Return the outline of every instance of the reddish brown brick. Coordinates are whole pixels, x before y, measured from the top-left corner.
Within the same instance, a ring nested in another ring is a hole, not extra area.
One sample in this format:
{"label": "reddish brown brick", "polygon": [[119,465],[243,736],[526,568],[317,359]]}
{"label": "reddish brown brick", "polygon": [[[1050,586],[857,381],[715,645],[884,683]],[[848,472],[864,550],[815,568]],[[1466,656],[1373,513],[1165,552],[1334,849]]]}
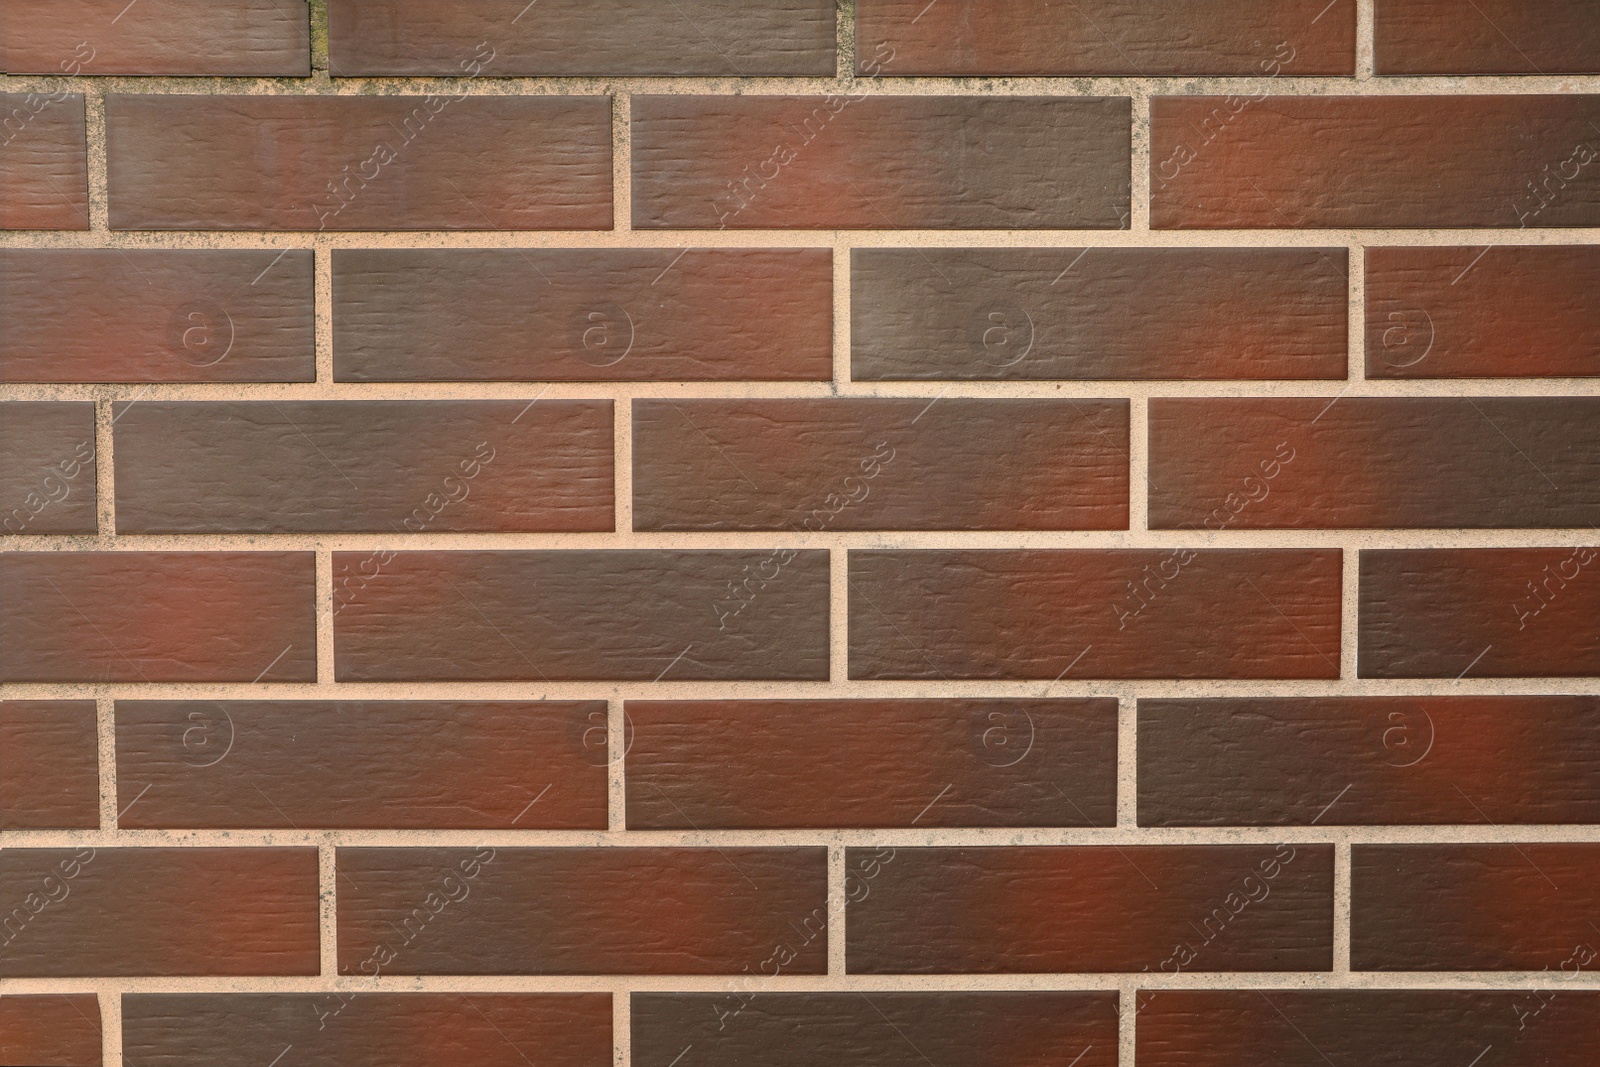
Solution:
{"label": "reddish brown brick", "polygon": [[8,682],[201,681],[315,681],[315,650],[313,553],[223,552],[100,552],[0,554],[0,584],[7,590],[8,610],[0,613],[0,679]]}
{"label": "reddish brown brick", "polygon": [[5,940],[0,943],[0,977],[23,977],[267,975],[314,975],[318,973],[318,859],[314,848],[85,848],[74,849],[8,848],[0,852]]}
{"label": "reddish brown brick", "polygon": [[100,794],[96,708],[94,701],[13,700],[0,702],[0,829],[98,828]]}
{"label": "reddish brown brick", "polygon": [[0,188],[6,192],[0,199],[0,230],[37,229],[88,230],[89,224],[86,127],[83,95],[64,91],[47,94],[0,93]]}
{"label": "reddish brown brick", "polygon": [[898,848],[845,850],[849,973],[984,973],[1246,971],[1328,971],[1333,961],[1333,846],[1264,844],[1233,846],[1129,846]]}
{"label": "reddish brown brick", "polygon": [[1126,529],[1128,524],[1128,401],[1116,400],[940,399],[724,400],[634,400],[633,527],[642,530]]}
{"label": "reddish brown brick", "polygon": [[926,679],[1189,678],[1335,678],[1339,677],[1340,552],[1291,550],[1207,551],[1179,548],[1156,550],[987,550],[853,551],[849,554],[851,679]]}
{"label": "reddish brown brick", "polygon": [[826,380],[832,377],[832,252],[826,249],[516,249],[376,249],[333,252],[334,377],[340,381],[465,380]]}
{"label": "reddish brown brick", "polygon": [[1364,677],[1571,677],[1600,675],[1600,576],[1600,548],[1362,550],[1360,557],[1359,676]]}
{"label": "reddish brown brick", "polygon": [[826,973],[826,854],[823,848],[484,848],[340,848],[337,856],[341,887],[338,900],[339,968],[341,974],[773,974]]}
{"label": "reddish brown brick", "polygon": [[1355,96],[1156,97],[1151,104],[1151,224],[1157,228],[1528,227],[1596,226],[1600,218],[1600,95],[1504,95],[1500,96]]}
{"label": "reddish brown brick", "polygon": [[1600,397],[1475,398],[1313,397],[1271,398],[1151,399],[1149,410],[1149,521],[1152,528],[1260,529],[1283,528],[1571,528],[1600,523]]}
{"label": "reddish brown brick", "polygon": [[305,77],[310,74],[310,20],[306,0],[209,0],[201,5],[184,0],[143,0],[135,5],[123,0],[51,0],[47,3],[17,5],[7,11],[7,25],[0,27],[0,69],[12,73],[100,75],[188,75]]}
{"label": "reddish brown brick", "polygon": [[1582,954],[1581,967],[1590,967],[1600,956],[1592,946],[1600,941],[1588,919],[1600,909],[1600,845],[1531,843],[1524,844],[1354,845],[1352,849],[1351,968],[1389,971],[1574,970],[1573,953]]}
{"label": "reddish brown brick", "polygon": [[115,427],[118,529],[125,533],[316,532],[596,531],[614,529],[613,434],[610,401],[542,401],[398,401],[138,402],[120,407]]}
{"label": "reddish brown brick", "polygon": [[1472,247],[1369,247],[1366,251],[1366,375],[1378,378],[1600,376],[1600,312],[1591,295],[1600,288],[1600,247],[1547,245]]}
{"label": "reddish brown brick", "polygon": [[92,402],[0,402],[0,535],[93,533],[97,532],[95,412]]}
{"label": "reddish brown brick", "polygon": [[1591,0],[1550,0],[1534,5],[1506,0],[1378,0],[1374,25],[1376,39],[1375,66],[1378,74],[1533,74],[1600,73],[1600,16]]}
{"label": "reddish brown brick", "polygon": [[4,1067],[99,1067],[102,1063],[102,1038],[98,998],[92,994],[55,993],[35,996],[14,994],[0,997],[0,1064]]}
{"label": "reddish brown brick", "polygon": [[857,6],[857,72],[875,75],[1122,76],[1354,74],[1356,6],[1353,0],[1202,0],[1176,5],[1155,0],[1089,0],[1057,6],[1029,0],[952,0],[931,4],[924,0],[860,0]]}
{"label": "reddish brown brick", "polygon": [[606,97],[508,96],[249,96],[113,94],[107,98],[110,216],[113,229],[381,230],[609,229],[612,215],[610,103]]}
{"label": "reddish brown brick", "polygon": [[1347,250],[1237,248],[885,249],[863,248],[852,250],[852,376],[857,379],[1177,379],[1344,378],[1347,371]]}
{"label": "reddish brown brick", "polygon": [[1138,706],[1139,823],[1148,826],[1239,825],[1347,825],[1600,823],[1600,697],[1441,697],[1141,699]]}
{"label": "reddish brown brick", "polygon": [[125,828],[310,828],[605,829],[607,824],[606,733],[607,707],[604,701],[493,703],[118,701],[116,709],[120,825]]}
{"label": "reddish brown brick", "polygon": [[634,96],[631,103],[633,150],[633,222],[636,227],[702,229],[791,227],[813,229],[1125,228],[1130,206],[1129,180],[1131,101],[1126,98],[1064,98],[829,95],[825,97],[719,96]]}
{"label": "reddish brown brick", "polygon": [[1081,700],[881,700],[629,701],[626,709],[632,738],[627,757],[628,825],[637,829],[787,828],[798,827],[1110,826],[1116,823],[1117,704],[1113,699]]}
{"label": "reddish brown brick", "polygon": [[4,249],[0,251],[0,286],[7,295],[7,315],[0,317],[0,380],[16,382],[309,382],[315,379],[312,251],[306,250]]}

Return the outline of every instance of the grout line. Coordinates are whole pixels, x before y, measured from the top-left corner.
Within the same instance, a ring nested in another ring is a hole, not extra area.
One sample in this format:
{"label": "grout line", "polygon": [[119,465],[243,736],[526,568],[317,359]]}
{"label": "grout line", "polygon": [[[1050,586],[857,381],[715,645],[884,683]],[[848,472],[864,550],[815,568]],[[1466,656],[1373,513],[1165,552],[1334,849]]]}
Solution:
{"label": "grout line", "polygon": [[846,884],[847,878],[845,844],[834,843],[828,846],[827,897],[827,973],[830,979],[842,978],[846,973]]}
{"label": "grout line", "polygon": [[123,1067],[123,1037],[121,992],[114,986],[108,989],[98,991],[101,1016],[102,1052],[104,1067]]}
{"label": "grout line", "polygon": [[1134,89],[1132,101],[1131,142],[1131,195],[1129,229],[1123,232],[1144,236],[1150,234],[1151,112],[1151,92],[1143,87]]}
{"label": "grout line", "polygon": [[1116,827],[1120,830],[1135,830],[1137,826],[1138,785],[1137,780],[1137,701],[1135,697],[1123,696],[1119,698],[1117,740],[1117,764]]}
{"label": "grout line", "polygon": [[108,153],[106,111],[106,91],[92,82],[83,88],[85,110],[88,194],[90,222],[89,235],[102,238],[109,233]]}
{"label": "grout line", "polygon": [[853,249],[843,235],[836,233],[836,242],[833,249],[832,270],[832,340],[833,368],[832,391],[837,392],[840,386],[852,382],[851,360],[853,339],[851,289],[853,274],[852,265]]}
{"label": "grout line", "polygon": [[337,880],[335,846],[331,844],[323,844],[318,847],[320,959],[320,976],[326,981],[338,976],[337,901]]}
{"label": "grout line", "polygon": [[1136,396],[1129,399],[1129,437],[1128,441],[1129,463],[1129,520],[1127,539],[1133,542],[1149,536],[1152,532],[1149,527],[1149,398]]}
{"label": "grout line", "polygon": [[95,400],[94,405],[94,438],[97,535],[101,540],[113,537],[116,533],[113,428],[115,400]]}
{"label": "grout line", "polygon": [[1130,977],[1122,980],[1118,985],[1119,1054],[1116,1062],[1122,1067],[1134,1067],[1135,1060],[1137,1016],[1140,1010],[1138,978]]}
{"label": "grout line", "polygon": [[1348,269],[1349,299],[1347,313],[1347,380],[1352,383],[1367,382],[1366,367],[1366,296],[1365,292],[1366,270],[1365,260],[1366,247],[1358,240],[1349,247],[1348,258]]}
{"label": "grout line", "polygon": [[614,1067],[629,1067],[631,1056],[631,1000],[630,993],[625,987],[612,992],[612,1019]]}
{"label": "grout line", "polygon": [[1356,0],[1356,82],[1364,88],[1370,88],[1375,74],[1375,41],[1376,37],[1375,16],[1375,0]]}
{"label": "grout line", "polygon": [[632,234],[631,189],[631,93],[619,91],[612,97],[613,207],[613,233]]}
{"label": "grout line", "polygon": [[849,682],[849,568],[848,549],[841,547],[829,547],[829,593],[828,616],[829,638],[829,685],[833,686]]}
{"label": "grout line", "polygon": [[[624,700],[619,698],[608,701],[605,757],[607,773],[607,813],[608,833],[622,833],[626,826],[626,759],[631,740]],[[582,747],[587,754],[589,748],[585,743]]]}
{"label": "grout line", "polygon": [[[317,686],[332,686],[336,683],[335,634],[333,614],[333,551],[319,542],[314,545],[315,557],[315,621]],[[258,689],[253,682],[250,689]]]}
{"label": "grout line", "polygon": [[1330,685],[1349,681],[1358,678],[1359,649],[1360,581],[1359,566],[1360,548],[1356,545],[1348,545],[1342,548],[1340,599],[1341,612],[1340,627],[1340,652],[1339,679],[1333,680]]}
{"label": "grout line", "polygon": [[108,696],[96,698],[97,759],[100,799],[100,831],[114,836],[118,826],[119,803],[117,786],[114,699]]}
{"label": "grout line", "polygon": [[1351,843],[1346,840],[1336,841],[1334,848],[1333,917],[1333,967],[1335,976],[1347,979],[1351,973],[1350,960],[1352,909]]}
{"label": "grout line", "polygon": [[634,532],[633,503],[633,401],[625,397],[617,397],[612,401],[613,417],[614,537],[623,542],[632,541]]}
{"label": "grout line", "polygon": [[334,384],[334,352],[332,258],[332,249],[323,239],[313,239],[314,255],[314,334],[316,386],[327,389]]}

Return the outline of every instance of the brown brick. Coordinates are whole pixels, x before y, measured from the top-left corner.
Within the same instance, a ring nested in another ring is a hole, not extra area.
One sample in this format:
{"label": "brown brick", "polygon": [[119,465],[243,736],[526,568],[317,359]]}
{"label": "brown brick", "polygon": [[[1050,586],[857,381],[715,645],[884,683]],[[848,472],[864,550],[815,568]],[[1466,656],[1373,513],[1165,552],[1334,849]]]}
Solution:
{"label": "brown brick", "polygon": [[1359,676],[1368,678],[1586,676],[1600,675],[1600,578],[1600,548],[1361,550],[1360,561]]}
{"label": "brown brick", "polygon": [[1146,826],[1272,825],[1559,824],[1600,823],[1600,697],[1445,697],[1441,696],[1140,700],[1138,709],[1139,823]]}
{"label": "brown brick", "polygon": [[123,994],[122,1011],[125,1058],[130,1067],[209,1067],[224,1063],[245,1063],[291,1049],[282,1064],[297,1067],[345,1067],[359,1063],[381,1063],[389,1067],[555,1067],[607,1067],[612,1061],[611,994],[393,993],[351,990],[320,993],[264,994]]}
{"label": "brown brick", "polygon": [[849,554],[851,679],[1057,679],[1070,673],[1073,678],[1335,678],[1339,677],[1340,552],[1334,551],[1268,550],[986,550],[853,551]]}
{"label": "brown brick", "polygon": [[1180,379],[1345,378],[1347,370],[1347,250],[1233,248],[888,249],[862,248],[852,251],[852,376],[857,379]]}
{"label": "brown brick", "polygon": [[642,530],[1126,529],[1128,524],[1128,401],[1119,400],[940,399],[708,400],[633,400],[634,528]]}
{"label": "brown brick", "polygon": [[99,1067],[102,1063],[102,1039],[98,998],[92,994],[55,993],[34,996],[13,994],[0,998],[0,1067]]}
{"label": "brown brick", "polygon": [[608,531],[614,528],[613,435],[610,401],[537,400],[531,401],[392,401],[142,402],[120,407],[115,429],[118,530],[125,533],[314,532]]}
{"label": "brown brick", "polygon": [[0,976],[21,977],[268,975],[314,975],[318,973],[318,859],[314,848],[83,848],[75,849],[6,848],[0,855],[7,940],[0,944]]}
{"label": "brown brick", "polygon": [[0,402],[0,535],[96,533],[97,529],[95,412],[92,402]]}
{"label": "brown brick", "polygon": [[14,5],[7,13],[8,24],[0,27],[0,69],[12,73],[110,75],[306,76],[310,74],[310,21],[306,0],[211,0],[198,4],[185,0],[143,0],[135,5],[123,0],[51,0],[47,3]]}
{"label": "brown brick", "polygon": [[1261,529],[1286,528],[1571,528],[1600,523],[1600,397],[1454,398],[1393,397],[1275,398],[1151,399],[1149,410],[1149,521],[1152,528]]}
{"label": "brown brick", "polygon": [[635,829],[743,829],[817,827],[1112,826],[1116,821],[1117,704],[1112,698],[1082,700],[877,700],[629,701],[626,709],[632,737],[627,757],[628,825]]}
{"label": "brown brick", "polygon": [[1503,0],[1377,0],[1374,25],[1376,39],[1375,64],[1378,74],[1533,74],[1600,73],[1600,16],[1591,0],[1546,0],[1536,5]]}
{"label": "brown brick", "polygon": [[5,293],[8,314],[0,318],[0,380],[16,382],[282,382],[314,380],[313,254],[310,250],[0,249],[0,290]]}
{"label": "brown brick", "polygon": [[929,5],[928,0],[861,0],[857,5],[857,71],[873,75],[1118,76],[1354,74],[1356,5],[1352,0],[1195,0],[1177,6],[1157,0],[1085,0],[1057,6],[1030,0],[947,0]]}
{"label": "brown brick", "polygon": [[47,94],[0,93],[0,190],[0,230],[37,229],[87,230],[89,226],[86,125],[83,95],[64,91]]}
{"label": "brown brick", "polygon": [[1600,311],[1591,295],[1600,289],[1600,246],[1543,246],[1470,247],[1369,247],[1366,251],[1366,375],[1377,378],[1427,378],[1575,376],[1600,376]]}
{"label": "brown brick", "polygon": [[434,0],[329,0],[330,65],[335,75],[563,76],[580,75],[806,75],[832,77],[835,73],[835,12],[832,0],[767,0],[755,5],[741,0],[677,0],[665,5],[656,0],[545,0],[533,11],[525,0],[492,0],[470,4],[441,4]]}
{"label": "brown brick", "polygon": [[846,849],[846,883],[849,973],[985,973],[1243,971],[1329,971],[1333,961],[1333,846],[1264,844],[1232,846],[1111,846]]}
{"label": "brown brick", "polygon": [[205,681],[315,681],[315,650],[313,553],[225,552],[150,552],[0,553],[0,581],[12,606],[0,614],[0,679],[8,682]]}
{"label": "brown brick", "polygon": [[279,828],[605,829],[607,824],[605,701],[532,702],[528,703],[118,701],[116,709],[120,825],[125,828]]}
{"label": "brown brick", "polygon": [[491,96],[487,97],[112,95],[107,98],[110,216],[113,229],[381,230],[610,229],[612,213],[610,103],[606,97]]}
{"label": "brown brick", "polygon": [[341,974],[701,974],[826,973],[826,854],[823,848],[655,848],[569,847],[565,848],[339,848],[339,969]]}
{"label": "brown brick", "polygon": [[1351,968],[1358,970],[1413,971],[1574,970],[1573,953],[1581,953],[1583,968],[1596,962],[1599,939],[1587,918],[1600,910],[1600,845],[1529,843],[1525,844],[1354,845],[1352,851]]}
{"label": "brown brick", "polygon": [[791,227],[813,229],[1125,228],[1130,204],[1129,178],[1131,102],[1128,98],[861,96],[819,97],[723,96],[633,96],[633,224],[637,227],[703,229]]}
{"label": "brown brick", "polygon": [[1567,227],[1600,224],[1600,95],[1577,95],[1258,97],[1156,97],[1151,104],[1151,225],[1158,228]]}
{"label": "brown brick", "polygon": [[336,250],[333,254],[334,371],[339,381],[826,380],[832,377],[832,252],[827,249],[471,249]]}
{"label": "brown brick", "polygon": [[0,829],[26,829],[99,828],[99,789],[96,707],[93,700],[0,700]]}

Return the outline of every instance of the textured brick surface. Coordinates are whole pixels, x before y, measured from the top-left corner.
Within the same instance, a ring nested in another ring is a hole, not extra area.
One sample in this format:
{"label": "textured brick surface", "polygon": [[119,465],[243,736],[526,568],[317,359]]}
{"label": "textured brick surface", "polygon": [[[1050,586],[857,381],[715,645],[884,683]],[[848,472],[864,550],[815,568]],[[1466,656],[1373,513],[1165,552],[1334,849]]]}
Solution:
{"label": "textured brick surface", "polygon": [[98,759],[95,703],[85,700],[63,701],[19,700],[0,702],[0,829],[98,828],[100,824]]}
{"label": "textured brick surface", "polygon": [[144,0],[132,6],[125,0],[51,0],[8,6],[6,25],[0,27],[0,70],[12,73],[111,75],[246,75],[305,76],[310,74],[310,24],[307,0],[209,0],[205,4],[179,0]]}
{"label": "textured brick surface", "polygon": [[12,994],[0,999],[0,1065],[7,1067],[99,1067],[103,1061],[100,1011],[96,996],[80,994],[52,994],[32,996]]}
{"label": "textured brick surface", "polygon": [[0,93],[0,191],[0,230],[52,229],[85,230],[89,228],[86,125],[83,94],[62,91],[49,93]]}
{"label": "textured brick surface", "polygon": [[1548,0],[1535,6],[1511,0],[1471,0],[1466,6],[1453,0],[1378,0],[1375,10],[1376,68],[1380,74],[1547,74],[1600,72],[1600,14],[1590,0]]}
{"label": "textured brick surface", "polygon": [[0,533],[8,535],[78,533],[94,533],[97,529],[95,482],[95,434],[93,405],[88,403],[0,402]]}

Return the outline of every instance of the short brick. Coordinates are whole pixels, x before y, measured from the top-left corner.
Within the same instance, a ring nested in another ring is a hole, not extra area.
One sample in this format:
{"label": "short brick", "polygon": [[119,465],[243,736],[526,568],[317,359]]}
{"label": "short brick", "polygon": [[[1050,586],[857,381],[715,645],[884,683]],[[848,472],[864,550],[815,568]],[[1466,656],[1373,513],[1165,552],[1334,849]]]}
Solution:
{"label": "short brick", "polygon": [[96,706],[93,700],[14,700],[0,702],[0,829],[96,829],[100,826],[98,751]]}
{"label": "short brick", "polygon": [[10,1067],[98,1067],[102,1064],[102,1035],[98,997],[93,994],[54,993],[39,995],[8,995],[0,999],[0,1064]]}
{"label": "short brick", "polygon": [[83,95],[64,91],[48,94],[0,93],[0,190],[0,230],[48,229],[87,230],[89,226],[86,119]]}
{"label": "short brick", "polygon": [[94,404],[86,402],[7,402],[0,403],[0,535],[96,533],[98,526],[96,502],[96,445]]}
{"label": "short brick", "polygon": [[1377,0],[1374,19],[1376,73],[1397,75],[1454,74],[1537,74],[1600,73],[1600,17],[1591,0],[1547,0],[1535,6],[1513,0],[1471,0],[1465,7],[1456,0]]}
{"label": "short brick", "polygon": [[198,4],[188,0],[145,0],[133,5],[124,0],[51,0],[47,3],[14,5],[7,13],[8,25],[0,28],[0,70],[12,73],[99,75],[234,76],[304,77],[310,74],[310,18],[306,0],[210,0]]}

